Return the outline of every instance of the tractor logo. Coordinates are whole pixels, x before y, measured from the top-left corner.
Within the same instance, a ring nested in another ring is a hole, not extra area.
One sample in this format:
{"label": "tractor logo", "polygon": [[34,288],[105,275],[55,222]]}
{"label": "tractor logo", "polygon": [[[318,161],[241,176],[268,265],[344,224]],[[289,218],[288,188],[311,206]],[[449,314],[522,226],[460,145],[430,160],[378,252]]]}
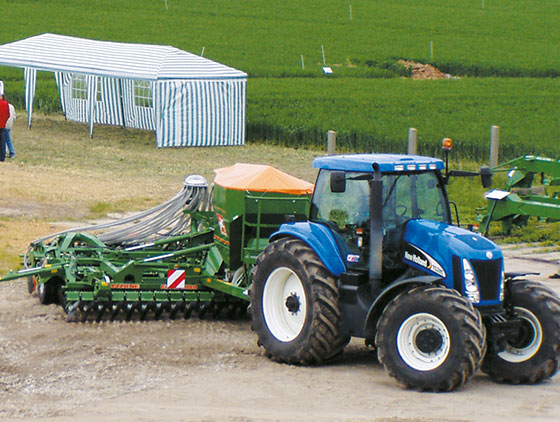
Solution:
{"label": "tractor logo", "polygon": [[352,254],[348,254],[346,258],[348,263],[354,263],[359,262],[360,256],[361,255]]}
{"label": "tractor logo", "polygon": [[445,279],[446,275],[444,270],[440,264],[432,257],[422,250],[418,248],[411,244],[408,244],[404,253],[404,259],[410,262],[426,269],[435,273]]}
{"label": "tractor logo", "polygon": [[167,281],[167,289],[185,289],[185,270],[168,270]]}

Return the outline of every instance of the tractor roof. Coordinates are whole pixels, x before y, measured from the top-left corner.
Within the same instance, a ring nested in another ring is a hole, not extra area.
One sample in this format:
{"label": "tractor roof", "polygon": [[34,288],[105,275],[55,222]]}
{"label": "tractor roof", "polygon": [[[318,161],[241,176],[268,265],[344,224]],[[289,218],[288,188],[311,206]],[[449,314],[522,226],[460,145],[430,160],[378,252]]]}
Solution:
{"label": "tractor roof", "polygon": [[435,158],[413,155],[383,154],[354,154],[350,155],[344,155],[321,157],[315,159],[313,163],[313,167],[323,169],[346,171],[369,172],[373,172],[373,164],[378,163],[381,172],[419,171],[428,170],[440,170],[444,168],[444,164],[442,160]]}

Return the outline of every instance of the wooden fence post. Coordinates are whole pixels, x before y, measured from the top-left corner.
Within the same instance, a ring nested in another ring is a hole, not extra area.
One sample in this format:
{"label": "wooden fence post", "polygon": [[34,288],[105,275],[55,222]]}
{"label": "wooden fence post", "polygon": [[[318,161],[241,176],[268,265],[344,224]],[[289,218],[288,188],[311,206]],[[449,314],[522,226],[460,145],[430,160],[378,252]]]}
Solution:
{"label": "wooden fence post", "polygon": [[408,154],[411,155],[416,155],[417,153],[417,129],[413,128],[409,128],[408,137]]}
{"label": "wooden fence post", "polygon": [[497,166],[498,162],[499,150],[499,126],[493,125],[491,128],[491,135],[490,156],[489,165],[491,168]]}
{"label": "wooden fence post", "polygon": [[336,132],[331,130],[329,130],[327,134],[327,154],[330,155],[334,155],[336,151]]}

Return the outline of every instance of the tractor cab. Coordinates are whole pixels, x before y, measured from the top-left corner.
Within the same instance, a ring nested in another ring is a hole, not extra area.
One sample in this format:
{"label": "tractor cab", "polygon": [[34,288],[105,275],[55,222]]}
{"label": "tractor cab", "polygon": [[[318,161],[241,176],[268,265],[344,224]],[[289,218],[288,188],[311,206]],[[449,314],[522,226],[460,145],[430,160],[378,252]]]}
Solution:
{"label": "tractor cab", "polygon": [[440,172],[443,167],[443,162],[423,157],[413,157],[384,155],[375,157],[377,163],[380,163],[382,190],[379,203],[371,203],[374,171],[370,164],[368,171],[357,171],[367,156],[353,156],[328,157],[316,160],[315,165],[320,167],[310,211],[310,221],[328,226],[332,231],[339,247],[345,258],[347,268],[351,271],[367,271],[370,257],[370,213],[377,208],[382,218],[382,260],[383,274],[393,280],[405,271],[407,267],[402,260],[404,231],[407,221],[420,218],[450,224],[450,213],[444,181]]}

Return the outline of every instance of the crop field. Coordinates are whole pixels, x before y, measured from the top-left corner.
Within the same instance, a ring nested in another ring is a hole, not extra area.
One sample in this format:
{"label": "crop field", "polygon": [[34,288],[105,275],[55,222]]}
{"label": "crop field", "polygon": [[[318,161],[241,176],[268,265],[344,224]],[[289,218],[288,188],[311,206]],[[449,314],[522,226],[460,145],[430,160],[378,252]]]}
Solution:
{"label": "crop field", "polygon": [[[555,156],[560,133],[557,112],[560,96],[560,12],[556,1],[474,0],[381,1],[331,0],[302,2],[293,0],[263,2],[255,0],[226,1],[132,0],[5,0],[8,7],[3,8],[3,24],[0,30],[0,44],[47,32],[105,40],[171,45],[243,70],[249,74],[247,106],[247,137],[249,142],[266,140],[279,144],[313,147],[324,142],[326,130],[339,132],[339,147],[349,151],[404,151],[408,127],[418,128],[422,153],[434,153],[443,136],[455,138],[459,156],[477,159],[486,159],[490,125],[501,126],[501,157],[508,158],[531,152]],[[457,79],[431,81],[402,79],[410,73],[398,62],[399,58],[432,64]],[[40,74],[35,109],[45,112],[60,111],[52,74]],[[23,107],[23,85],[21,69],[0,68],[0,79],[5,80],[7,93],[16,106]],[[333,68],[334,74],[326,77],[322,71],[323,63]]]}
{"label": "crop field", "polygon": [[[325,128],[337,128],[337,145],[348,151],[405,152],[407,147],[407,133],[409,126],[418,129],[419,153],[439,156],[442,136],[453,137],[457,155],[471,159],[488,158],[490,125],[499,124],[501,131],[500,156],[509,157],[532,153],[554,156],[558,153],[558,112],[560,79],[469,78],[464,80],[422,81],[400,79],[392,80],[363,80],[358,86],[353,79],[323,80],[284,79],[262,79],[250,81],[248,93],[259,92],[248,105],[248,115],[253,116],[248,123],[248,130],[258,139],[266,138],[293,147],[307,143],[318,147],[325,144]],[[552,137],[550,131],[555,131],[556,136]]]}
{"label": "crop field", "polygon": [[[383,62],[397,57],[425,61],[432,61],[448,70],[463,73],[467,70],[475,75],[524,76],[560,76],[560,33],[556,30],[560,15],[557,1],[500,0],[428,0],[420,2],[411,0],[314,0],[303,2],[295,0],[272,1],[248,0],[231,1],[225,0],[5,0],[8,6],[3,8],[3,24],[0,30],[0,41],[4,43],[45,32],[116,41],[171,45],[199,54],[205,47],[205,56],[244,70],[251,76],[278,77],[287,75],[300,76],[302,54],[306,67],[305,75],[320,74],[321,49],[323,45],[327,64],[340,65],[340,73],[350,76],[368,76],[366,61]],[[433,61],[430,55],[430,41],[433,46]]]}

